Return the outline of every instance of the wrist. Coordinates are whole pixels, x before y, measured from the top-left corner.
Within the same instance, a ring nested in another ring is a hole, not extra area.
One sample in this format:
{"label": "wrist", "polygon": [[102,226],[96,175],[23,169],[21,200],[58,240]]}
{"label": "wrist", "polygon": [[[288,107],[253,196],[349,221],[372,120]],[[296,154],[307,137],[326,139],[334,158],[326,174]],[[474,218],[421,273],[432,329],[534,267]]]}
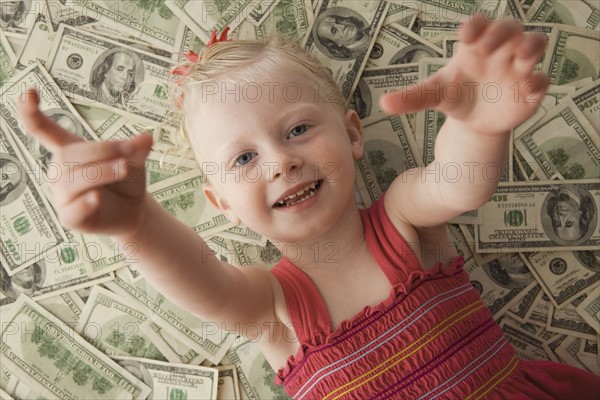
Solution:
{"label": "wrist", "polygon": [[139,242],[142,235],[150,229],[149,224],[152,222],[156,215],[155,207],[159,206],[149,193],[146,192],[143,200],[140,205],[139,215],[136,222],[135,220],[131,228],[119,234],[112,235],[112,239],[120,243],[126,243]]}

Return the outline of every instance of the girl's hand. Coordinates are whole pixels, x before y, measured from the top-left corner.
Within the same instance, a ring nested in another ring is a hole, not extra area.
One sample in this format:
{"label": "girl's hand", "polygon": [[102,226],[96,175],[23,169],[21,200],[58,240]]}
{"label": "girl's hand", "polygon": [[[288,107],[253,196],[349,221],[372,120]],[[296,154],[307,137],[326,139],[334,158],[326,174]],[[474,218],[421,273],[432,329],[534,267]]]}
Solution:
{"label": "girl's hand", "polygon": [[460,121],[476,132],[492,134],[506,132],[523,122],[534,114],[545,93],[548,83],[546,76],[542,73],[533,72],[544,51],[546,41],[543,35],[535,33],[524,35],[520,24],[510,20],[503,20],[492,24],[481,15],[477,15],[469,22],[464,24],[459,31],[460,45],[457,53],[448,64],[426,80],[397,92],[389,93],[381,98],[381,106],[387,113],[410,113],[426,108],[435,108]]}
{"label": "girl's hand", "polygon": [[61,223],[66,227],[83,232],[111,235],[128,236],[137,232],[143,219],[145,193],[145,171],[144,162],[150,150],[152,139],[150,135],[140,135],[125,141],[89,142],[65,130],[38,109],[39,98],[35,90],[26,90],[25,101],[19,104],[19,112],[22,122],[29,133],[38,139],[52,154],[52,168],[59,168],[59,177],[51,183],[55,206]]}

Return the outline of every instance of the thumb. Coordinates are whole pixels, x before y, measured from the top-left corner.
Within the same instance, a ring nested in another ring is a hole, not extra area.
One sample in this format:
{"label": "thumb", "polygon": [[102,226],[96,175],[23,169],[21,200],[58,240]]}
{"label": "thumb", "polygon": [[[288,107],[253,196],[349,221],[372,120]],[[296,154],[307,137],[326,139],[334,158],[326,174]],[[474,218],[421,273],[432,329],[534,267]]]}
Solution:
{"label": "thumb", "polygon": [[152,135],[148,134],[140,134],[128,140],[131,146],[131,151],[128,158],[127,167],[128,172],[126,181],[131,183],[134,182],[139,182],[141,183],[145,182],[145,161],[150,151],[153,142]]}
{"label": "thumb", "polygon": [[434,108],[442,101],[441,96],[442,86],[439,72],[424,81],[406,87],[398,91],[390,92],[380,98],[380,106],[383,111],[389,114],[402,114],[411,113],[428,108]]}

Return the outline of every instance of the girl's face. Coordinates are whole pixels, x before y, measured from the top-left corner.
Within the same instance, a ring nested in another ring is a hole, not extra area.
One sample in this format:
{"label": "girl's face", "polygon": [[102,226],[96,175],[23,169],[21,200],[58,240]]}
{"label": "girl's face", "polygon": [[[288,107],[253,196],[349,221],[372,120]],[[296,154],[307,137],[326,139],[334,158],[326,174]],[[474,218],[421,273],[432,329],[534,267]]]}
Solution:
{"label": "girl's face", "polygon": [[[202,160],[201,165],[209,181],[205,191],[208,199],[234,221],[242,220],[246,225],[277,243],[300,242],[323,236],[343,217],[350,207],[356,208],[354,193],[355,161],[363,155],[363,133],[358,116],[353,110],[343,114],[340,110],[315,83],[305,78],[281,72],[272,74],[266,79],[248,84],[219,83],[214,86],[202,105],[206,111],[197,123],[200,137],[194,145]],[[288,197],[307,187],[312,188],[293,198]],[[302,202],[292,203],[309,195],[313,195]]]}

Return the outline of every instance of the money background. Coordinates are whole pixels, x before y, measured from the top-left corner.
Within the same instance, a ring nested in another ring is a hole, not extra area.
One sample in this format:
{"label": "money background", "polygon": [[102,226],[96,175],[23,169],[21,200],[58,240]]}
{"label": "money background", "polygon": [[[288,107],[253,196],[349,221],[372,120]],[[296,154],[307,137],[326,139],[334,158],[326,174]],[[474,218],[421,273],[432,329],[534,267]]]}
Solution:
{"label": "money background", "polygon": [[[242,268],[257,266],[270,269],[280,257],[274,246],[249,228],[231,223],[201,197],[202,176],[189,151],[180,151],[175,128],[164,117],[170,111],[162,84],[174,78],[170,72],[190,49],[199,54],[213,30],[230,26],[232,39],[261,38],[276,32],[300,41],[329,68],[351,105],[361,116],[366,134],[365,156],[357,162],[356,194],[362,206],[370,206],[402,171],[432,162],[432,145],[445,116],[433,109],[402,116],[384,116],[377,107],[380,95],[424,79],[444,66],[458,49],[457,28],[477,11],[491,19],[512,18],[522,22],[526,32],[540,32],[547,37],[547,49],[538,69],[548,74],[551,85],[538,113],[512,131],[513,144],[504,171],[489,171],[502,175],[499,189],[486,205],[452,220],[447,230],[464,259],[472,282],[522,358],[558,361],[599,374],[600,296],[600,8],[590,0],[544,0],[354,1],[350,0],[130,1],[0,1],[0,168],[2,172],[0,207],[0,295],[1,327],[0,398],[151,398],[286,399],[283,388],[273,385],[274,372],[253,343],[246,342],[172,304],[149,285],[135,268],[135,249],[119,248],[107,238],[70,232],[58,224],[48,183],[53,171],[49,152],[25,134],[16,117],[15,102],[26,87],[33,85],[42,93],[42,111],[88,141],[123,139],[150,130],[156,142],[146,164],[148,191],[170,212],[201,235],[221,259]],[[120,93],[102,93],[101,67],[110,56],[135,65],[135,75]],[[335,14],[339,24],[358,24],[362,34],[337,40],[347,45],[333,48],[316,35],[318,24]]]}

